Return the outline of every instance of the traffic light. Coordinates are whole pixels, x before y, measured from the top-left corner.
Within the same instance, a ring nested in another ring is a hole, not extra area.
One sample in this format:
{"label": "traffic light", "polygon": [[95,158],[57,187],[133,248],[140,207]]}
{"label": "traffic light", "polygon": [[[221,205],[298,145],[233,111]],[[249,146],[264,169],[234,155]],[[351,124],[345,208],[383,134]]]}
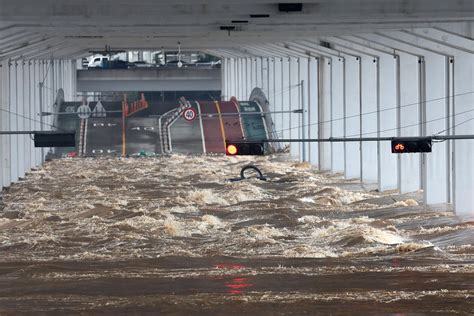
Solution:
{"label": "traffic light", "polygon": [[432,141],[430,137],[408,137],[404,138],[400,137],[398,138],[393,138],[391,142],[392,153],[410,153],[431,152],[432,150]]}
{"label": "traffic light", "polygon": [[226,154],[231,156],[238,155],[264,155],[265,153],[264,144],[261,142],[226,142]]}

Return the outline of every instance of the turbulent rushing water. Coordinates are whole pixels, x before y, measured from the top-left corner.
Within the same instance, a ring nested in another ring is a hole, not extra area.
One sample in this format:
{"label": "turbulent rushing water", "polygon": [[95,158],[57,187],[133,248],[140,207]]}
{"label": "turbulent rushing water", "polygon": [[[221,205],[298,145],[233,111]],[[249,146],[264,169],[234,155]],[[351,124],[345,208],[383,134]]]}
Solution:
{"label": "turbulent rushing water", "polygon": [[[403,196],[348,190],[358,188],[355,183],[310,169],[308,165],[281,161],[276,158],[251,158],[214,156],[192,157],[176,155],[170,157],[151,159],[70,159],[50,162],[5,192],[0,212],[0,314],[36,313],[137,314],[227,314],[231,313],[270,314],[302,313],[326,315],[458,315],[474,313],[474,223],[456,218],[450,211],[433,210],[417,204],[417,196]],[[256,179],[233,182],[228,180],[239,175],[241,167],[250,162],[255,163],[268,177],[267,182]]]}

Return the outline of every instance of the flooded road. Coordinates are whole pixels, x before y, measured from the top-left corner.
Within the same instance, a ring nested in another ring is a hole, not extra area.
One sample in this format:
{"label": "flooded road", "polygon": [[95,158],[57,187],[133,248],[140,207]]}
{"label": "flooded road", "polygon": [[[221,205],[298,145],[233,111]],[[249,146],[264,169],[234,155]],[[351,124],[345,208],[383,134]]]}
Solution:
{"label": "flooded road", "polygon": [[[335,315],[469,315],[474,313],[474,221],[456,218],[452,212],[419,205],[418,195],[404,196],[358,190],[358,183],[313,170],[303,163],[286,162],[280,157],[239,157],[174,155],[170,157],[138,159],[64,159],[50,162],[4,192],[0,215],[0,314],[110,314],[186,314],[201,315],[238,314],[266,315],[285,314]],[[228,181],[239,176],[241,168],[251,162],[263,171],[268,180]]]}

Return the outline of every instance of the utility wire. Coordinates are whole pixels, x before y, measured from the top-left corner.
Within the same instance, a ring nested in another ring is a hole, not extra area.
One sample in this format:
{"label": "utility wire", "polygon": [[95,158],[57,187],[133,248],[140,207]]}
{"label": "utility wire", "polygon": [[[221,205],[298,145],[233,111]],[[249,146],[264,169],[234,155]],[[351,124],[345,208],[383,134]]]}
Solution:
{"label": "utility wire", "polygon": [[459,123],[453,126],[439,132],[434,135],[438,135],[440,134],[451,130],[454,129],[454,128],[466,123],[470,121],[474,120],[474,117]]}
{"label": "utility wire", "polygon": [[[467,92],[449,96],[437,98],[432,99],[421,102],[412,103],[393,107],[380,110],[373,111],[352,115],[346,117],[342,117],[313,123],[310,124],[300,125],[293,127],[277,130],[273,132],[278,133],[285,131],[296,129],[300,129],[303,127],[307,127],[317,125],[321,125],[334,122],[352,118],[358,118],[365,115],[376,114],[380,112],[384,112],[392,110],[396,110],[400,108],[403,108],[416,105],[425,104],[432,102],[443,100],[454,97],[464,96],[465,95],[474,94],[474,91]],[[261,136],[265,136],[262,133]]]}
{"label": "utility wire", "polygon": [[60,130],[65,131],[67,131],[63,129],[53,125],[43,122],[40,121],[23,115],[16,113],[5,109],[1,109],[0,107],[0,111],[2,111],[19,117],[24,118],[33,122],[36,122],[46,126],[54,128]]}
{"label": "utility wire", "polygon": [[[352,137],[368,135],[373,134],[386,132],[393,131],[400,129],[404,129],[405,128],[419,126],[424,124],[446,119],[452,117],[474,111],[474,108],[472,109],[460,112],[455,114],[442,117],[422,122],[394,128],[378,131],[362,133],[361,134],[357,134],[346,136],[344,137]],[[464,122],[457,125],[460,125],[467,122],[467,121]]]}

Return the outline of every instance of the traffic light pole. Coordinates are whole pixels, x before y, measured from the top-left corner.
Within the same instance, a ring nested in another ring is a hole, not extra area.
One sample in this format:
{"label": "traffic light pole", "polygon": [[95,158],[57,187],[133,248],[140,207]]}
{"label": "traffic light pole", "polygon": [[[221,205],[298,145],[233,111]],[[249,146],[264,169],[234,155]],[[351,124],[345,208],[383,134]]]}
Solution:
{"label": "traffic light pole", "polygon": [[474,139],[474,135],[435,135],[431,136],[407,137],[371,137],[349,138],[331,138],[309,139],[271,139],[261,140],[261,142],[284,142],[288,143],[295,142],[354,142],[377,141],[393,141],[391,140],[402,138],[406,140],[417,140],[422,139],[441,140],[461,140]]}

